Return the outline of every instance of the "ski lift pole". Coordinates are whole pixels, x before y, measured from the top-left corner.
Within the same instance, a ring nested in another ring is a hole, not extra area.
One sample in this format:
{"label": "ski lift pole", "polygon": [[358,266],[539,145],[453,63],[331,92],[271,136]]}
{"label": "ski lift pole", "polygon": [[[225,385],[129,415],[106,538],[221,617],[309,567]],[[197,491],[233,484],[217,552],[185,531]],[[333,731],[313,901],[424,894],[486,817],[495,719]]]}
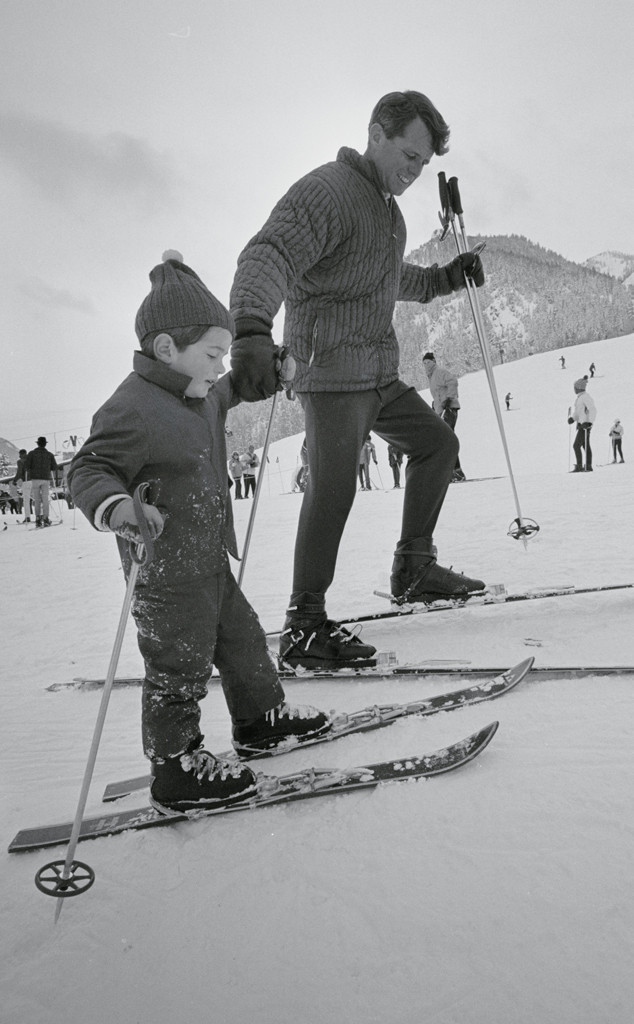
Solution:
{"label": "ski lift pole", "polygon": [[[534,520],[526,519],[522,514],[504,426],[503,419],[495,382],[492,362],[476,285],[473,280],[465,271],[464,275],[467,294],[472,314],[495,412],[512,489],[517,516],[511,525],[508,532],[514,539],[522,539],[525,547],[527,537],[539,531],[539,526]],[[464,224],[463,212],[458,185],[458,178],[452,177],[447,183],[444,172],[440,172],[439,177],[440,200],[443,212],[440,216],[444,229],[443,238],[450,224],[452,229],[457,250],[459,255],[471,251],[476,255],[483,250],[485,243],[481,243],[470,250]],[[459,228],[455,227],[457,216]]]}
{"label": "ski lift pole", "polygon": [[133,497],[138,522],[141,532],[142,542],[129,544],[132,563],[126,587],[126,591],[94,731],[66,856],[64,861],[55,861],[43,866],[35,875],[35,884],[40,891],[57,898],[54,921],[57,922],[63,905],[63,898],[74,896],[82,893],[92,886],[95,879],[94,870],[87,864],[74,859],[99,746],[136,583],[140,567],[151,562],[153,555],[153,544],[141,508],[142,497],[148,484],[140,484]]}

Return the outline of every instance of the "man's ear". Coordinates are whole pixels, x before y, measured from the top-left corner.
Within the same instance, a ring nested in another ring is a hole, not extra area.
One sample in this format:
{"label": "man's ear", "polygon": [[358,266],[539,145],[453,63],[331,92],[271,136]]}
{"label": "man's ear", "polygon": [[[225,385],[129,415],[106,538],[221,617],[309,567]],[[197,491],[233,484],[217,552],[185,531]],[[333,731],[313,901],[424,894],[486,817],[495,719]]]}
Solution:
{"label": "man's ear", "polygon": [[385,132],[381,124],[374,122],[369,129],[369,142],[375,145],[379,145],[385,136]]}
{"label": "man's ear", "polygon": [[173,340],[169,334],[165,333],[160,333],[154,340],[153,347],[155,358],[166,363],[171,364],[173,360],[175,347]]}

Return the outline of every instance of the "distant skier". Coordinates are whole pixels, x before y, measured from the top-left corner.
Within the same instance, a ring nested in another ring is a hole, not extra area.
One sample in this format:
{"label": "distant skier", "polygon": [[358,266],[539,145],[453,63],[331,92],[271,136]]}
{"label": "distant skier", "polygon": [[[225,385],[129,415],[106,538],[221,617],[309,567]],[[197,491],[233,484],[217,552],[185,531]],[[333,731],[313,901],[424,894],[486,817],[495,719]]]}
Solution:
{"label": "distant skier", "polygon": [[42,436],[37,439],[37,447],[28,453],[24,462],[24,470],[27,478],[31,485],[31,493],[36,519],[36,527],[41,528],[51,526],[49,516],[49,504],[50,484],[55,482],[54,475],[58,468],[54,455],[46,449],[47,441],[46,437]]}
{"label": "distant skier", "polygon": [[246,499],[251,492],[252,497],[255,497],[256,479],[256,470],[260,463],[258,456],[256,455],[254,445],[249,445],[247,451],[240,456],[243,467],[244,495]]}
{"label": "distant skier", "polygon": [[561,368],[564,369],[566,368],[565,356],[564,358],[563,354],[560,358]]}
{"label": "distant skier", "polygon": [[510,392],[508,392],[505,397],[505,402],[507,411],[511,410],[510,409],[510,403],[513,399],[513,397]]}
{"label": "distant skier", "polygon": [[594,362],[593,361],[590,365],[589,369],[590,377],[593,378],[595,374],[595,371],[596,367]]}
{"label": "distant skier", "polygon": [[[592,450],[590,444],[590,433],[597,414],[595,404],[591,396],[586,393],[587,380],[585,376],[574,382],[574,389],[576,396],[574,407],[568,418],[568,424],[576,423],[577,427],[575,439],[573,443],[573,449],[575,453],[576,463],[573,472],[592,471]],[[583,463],[585,454],[585,468]]]}
{"label": "distant skier", "polygon": [[403,454],[400,449],[393,445],[388,445],[388,461],[393,473],[394,485],[394,489],[400,489],[400,476],[403,459]]}
{"label": "distant skier", "polygon": [[304,437],[299,454],[300,460],[300,464],[295,473],[293,478],[291,490],[295,493],[299,492],[303,493],[306,489],[308,481],[308,465],[307,442],[306,437]]}
{"label": "distant skier", "polygon": [[622,438],[624,433],[624,429],[621,423],[620,419],[616,418],[609,434],[611,439],[613,456],[612,463],[617,463],[617,453],[619,456],[618,462],[623,463],[624,461],[622,450]]}
{"label": "distant skier", "polygon": [[[432,398],[432,407],[451,428],[454,432],[460,406],[458,395],[458,378],[453,374],[438,365],[432,352],[427,352],[423,358],[423,365],[427,374]],[[457,455],[451,482],[463,482],[466,478],[461,468],[459,456]]]}
{"label": "distant skier", "polygon": [[371,490],[372,488],[370,477],[370,462],[373,461],[377,466],[378,464],[375,447],[369,435],[363,444],[360,455],[359,470],[359,479],[362,490]]}

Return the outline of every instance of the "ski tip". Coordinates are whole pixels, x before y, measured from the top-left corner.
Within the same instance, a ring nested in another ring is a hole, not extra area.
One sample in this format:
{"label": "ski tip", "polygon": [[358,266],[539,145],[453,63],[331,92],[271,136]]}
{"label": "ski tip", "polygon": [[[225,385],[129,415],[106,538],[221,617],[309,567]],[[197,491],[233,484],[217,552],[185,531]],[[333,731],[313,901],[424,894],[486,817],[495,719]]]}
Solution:
{"label": "ski tip", "polygon": [[476,735],[482,737],[481,742],[480,749],[487,745],[494,737],[498,729],[500,724],[498,720],[495,720],[482,728]]}
{"label": "ski tip", "polygon": [[517,674],[521,673],[521,677],[527,674],[532,668],[534,664],[535,660],[535,656],[531,656],[520,662],[516,667]]}

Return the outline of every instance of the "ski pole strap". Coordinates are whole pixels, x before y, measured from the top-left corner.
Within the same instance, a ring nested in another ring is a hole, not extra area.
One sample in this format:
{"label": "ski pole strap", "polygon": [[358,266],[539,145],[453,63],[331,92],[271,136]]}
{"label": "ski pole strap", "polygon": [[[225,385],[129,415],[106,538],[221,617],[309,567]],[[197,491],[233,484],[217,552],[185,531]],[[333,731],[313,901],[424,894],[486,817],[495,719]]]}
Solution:
{"label": "ski pole strap", "polygon": [[142,507],[142,503],[146,497],[149,485],[146,481],[137,486],[133,495],[133,501],[136,518],[141,535],[141,542],[129,542],[129,550],[132,560],[138,564],[147,566],[152,562],[154,555],[154,543],[149,530]]}

